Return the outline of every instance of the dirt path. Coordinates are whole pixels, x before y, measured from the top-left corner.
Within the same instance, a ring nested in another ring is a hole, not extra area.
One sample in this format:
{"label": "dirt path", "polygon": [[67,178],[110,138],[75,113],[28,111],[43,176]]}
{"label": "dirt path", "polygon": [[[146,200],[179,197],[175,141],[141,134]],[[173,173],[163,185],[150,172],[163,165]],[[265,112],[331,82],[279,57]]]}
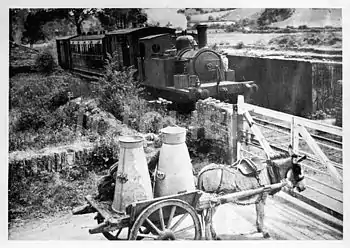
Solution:
{"label": "dirt path", "polygon": [[24,224],[23,226],[17,227],[9,228],[9,240],[104,240],[104,237],[101,235],[89,235],[88,230],[91,227],[95,224],[94,219],[94,214],[90,214],[78,216],[73,216],[69,213],[64,215],[40,220],[34,220]]}
{"label": "dirt path", "polygon": [[[90,235],[87,230],[96,224],[94,218],[95,214],[89,214],[78,216],[72,216],[70,213],[57,217],[31,221],[19,227],[13,227],[9,229],[9,240],[107,240],[100,234]],[[260,234],[255,233],[255,226],[234,212],[234,206],[228,204],[226,205],[220,206],[214,218],[214,225],[216,228],[217,234],[223,239],[262,239]],[[256,215],[253,211],[251,215]]]}

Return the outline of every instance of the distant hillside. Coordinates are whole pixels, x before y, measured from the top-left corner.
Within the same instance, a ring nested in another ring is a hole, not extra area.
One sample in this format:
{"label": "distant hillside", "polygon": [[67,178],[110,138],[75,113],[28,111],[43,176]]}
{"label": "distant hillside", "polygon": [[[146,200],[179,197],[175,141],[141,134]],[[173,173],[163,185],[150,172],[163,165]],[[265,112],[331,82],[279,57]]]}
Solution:
{"label": "distant hillside", "polygon": [[[290,26],[298,27],[306,24],[309,27],[324,27],[326,26],[341,27],[342,23],[342,13],[341,9],[322,9],[310,8],[288,9],[275,9],[253,8],[238,8],[224,11],[214,11],[212,12],[199,14],[197,9],[186,9],[185,14],[190,16],[190,21],[194,23],[197,22],[207,22],[210,16],[213,21],[233,21],[238,22],[245,20],[248,25],[257,24],[265,26],[285,28],[285,27]],[[206,11],[210,11],[207,8]]]}
{"label": "distant hillside", "polygon": [[224,15],[223,20],[232,21],[239,21],[239,20],[247,18],[253,20],[257,20],[261,15],[264,11],[266,9],[260,8],[241,8],[230,11],[225,17]]}
{"label": "distant hillside", "polygon": [[232,10],[225,10],[227,11],[209,12],[211,13],[200,14],[190,15],[191,17],[191,22],[201,22],[208,21],[210,16],[211,18],[212,16],[213,20],[223,20],[224,17],[232,12]]}
{"label": "distant hillside", "polygon": [[327,26],[340,27],[342,26],[342,9],[326,9],[304,8],[296,9],[292,16],[283,21],[278,22],[270,24],[271,27],[277,27],[284,28],[290,26],[298,27],[303,25],[307,25],[309,27],[323,27]]}

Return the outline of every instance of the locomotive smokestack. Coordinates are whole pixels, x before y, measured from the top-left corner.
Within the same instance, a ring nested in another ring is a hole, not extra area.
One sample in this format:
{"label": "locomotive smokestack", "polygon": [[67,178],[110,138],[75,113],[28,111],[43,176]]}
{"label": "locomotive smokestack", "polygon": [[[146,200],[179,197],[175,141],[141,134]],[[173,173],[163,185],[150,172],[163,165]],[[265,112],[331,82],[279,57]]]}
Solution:
{"label": "locomotive smokestack", "polygon": [[196,27],[198,35],[198,47],[201,48],[206,46],[207,44],[207,30],[208,26],[204,24],[198,24]]}

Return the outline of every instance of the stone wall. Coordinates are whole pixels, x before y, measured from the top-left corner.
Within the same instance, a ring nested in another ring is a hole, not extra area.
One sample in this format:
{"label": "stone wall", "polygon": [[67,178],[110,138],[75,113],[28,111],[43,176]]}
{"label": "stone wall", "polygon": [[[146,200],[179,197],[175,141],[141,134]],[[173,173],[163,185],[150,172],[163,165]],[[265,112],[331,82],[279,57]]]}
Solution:
{"label": "stone wall", "polygon": [[318,62],[303,60],[261,58],[242,56],[228,55],[229,64],[229,68],[235,70],[236,80],[241,81],[253,80],[259,87],[259,91],[252,96],[253,103],[264,107],[296,115],[302,115],[309,114],[318,110],[324,110],[324,103],[329,107],[334,107],[334,101],[327,101],[331,95],[334,100],[334,86],[337,81],[342,79],[342,63]]}
{"label": "stone wall", "polygon": [[14,170],[16,173],[26,177],[34,175],[42,171],[53,172],[58,172],[70,166],[76,165],[80,166],[84,166],[88,165],[90,160],[92,156],[101,152],[96,148],[93,147],[93,144],[86,143],[76,146],[66,146],[58,147],[49,151],[39,151],[38,153],[16,152],[10,154],[9,159],[9,170],[10,176]]}
{"label": "stone wall", "polygon": [[213,147],[224,156],[224,160],[229,164],[231,163],[232,155],[232,149],[233,117],[233,104],[224,103],[212,98],[208,98],[204,100],[199,100],[196,104],[196,110],[192,114],[192,126],[193,128],[192,133],[199,138],[203,138],[207,140],[210,140]]}
{"label": "stone wall", "polygon": [[334,93],[335,97],[334,101],[335,103],[336,121],[335,125],[342,127],[342,109],[343,105],[342,100],[342,80],[340,80],[335,84]]}
{"label": "stone wall", "polygon": [[336,103],[335,101],[336,95],[335,88],[338,81],[342,79],[342,63],[327,63],[319,62],[317,63],[312,63],[312,93],[313,111],[322,110],[328,109],[336,107]]}

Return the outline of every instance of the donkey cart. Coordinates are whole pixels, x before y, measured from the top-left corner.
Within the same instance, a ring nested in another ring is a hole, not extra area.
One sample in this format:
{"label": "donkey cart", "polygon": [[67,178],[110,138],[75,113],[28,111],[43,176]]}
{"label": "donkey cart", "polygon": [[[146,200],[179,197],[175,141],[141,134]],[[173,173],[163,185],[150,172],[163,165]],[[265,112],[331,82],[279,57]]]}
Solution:
{"label": "donkey cart", "polygon": [[[128,240],[173,240],[182,239],[201,240],[204,232],[206,239],[217,238],[212,222],[212,218],[218,205],[232,202],[238,204],[252,198],[258,199],[248,204],[255,204],[257,212],[257,230],[268,238],[268,234],[264,229],[264,206],[267,194],[274,194],[287,184],[300,190],[304,190],[302,170],[298,162],[306,158],[298,158],[293,154],[282,156],[271,157],[267,164],[255,159],[241,159],[231,166],[210,164],[202,168],[195,183],[189,155],[185,142],[185,129],[176,127],[163,129],[163,142],[162,147],[157,156],[147,164],[142,145],[143,139],[135,136],[123,137],[119,138],[121,150],[119,162],[110,169],[109,175],[105,176],[99,185],[99,195],[86,197],[87,204],[73,210],[74,215],[96,212],[97,225],[89,230],[90,234],[102,233],[108,240],[121,240],[120,236]],[[127,235],[121,233],[123,229],[128,229]]]}
{"label": "donkey cart", "polygon": [[209,194],[199,190],[168,196],[155,198],[150,200],[140,201],[135,202],[127,206],[125,213],[117,213],[111,209],[112,201],[97,201],[91,196],[86,196],[87,204],[73,210],[74,215],[86,214],[97,212],[96,218],[98,225],[88,230],[90,234],[102,233],[108,240],[124,240],[119,237],[124,228],[128,228],[127,240],[201,240],[203,235],[203,223],[201,218],[203,211],[221,204],[232,202],[239,199],[278,189],[286,185],[284,182],[274,184],[253,189],[234,193],[227,194],[220,196]]}

